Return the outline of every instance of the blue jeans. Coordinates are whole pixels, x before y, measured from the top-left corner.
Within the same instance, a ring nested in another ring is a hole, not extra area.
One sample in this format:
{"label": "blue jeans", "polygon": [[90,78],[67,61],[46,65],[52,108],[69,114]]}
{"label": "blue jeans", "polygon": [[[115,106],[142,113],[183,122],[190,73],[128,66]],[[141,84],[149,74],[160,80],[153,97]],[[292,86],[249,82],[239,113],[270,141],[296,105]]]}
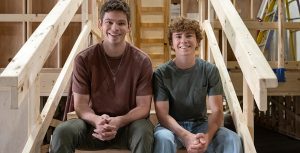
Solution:
{"label": "blue jeans", "polygon": [[[221,127],[215,134],[211,142],[208,146],[206,153],[243,153],[243,148],[240,137],[234,132],[226,128],[222,127]],[[155,140],[154,145],[154,153],[176,153],[177,149],[185,147],[182,141],[171,131],[169,129],[165,128],[159,124],[155,127],[154,136]],[[207,122],[197,121],[194,122],[190,121],[186,121],[184,122],[178,122],[180,126],[194,134],[197,133],[206,133],[208,127]]]}

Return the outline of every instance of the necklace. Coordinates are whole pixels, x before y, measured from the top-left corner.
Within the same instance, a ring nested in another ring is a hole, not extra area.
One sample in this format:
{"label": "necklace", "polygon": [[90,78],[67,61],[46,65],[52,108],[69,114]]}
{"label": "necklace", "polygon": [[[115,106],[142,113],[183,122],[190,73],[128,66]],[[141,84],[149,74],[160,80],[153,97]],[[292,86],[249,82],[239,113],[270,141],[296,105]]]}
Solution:
{"label": "necklace", "polygon": [[123,60],[123,57],[125,53],[124,51],[121,57],[121,59],[116,71],[114,73],[108,61],[107,56],[105,52],[103,52],[104,54],[105,60],[111,73],[113,78],[113,80],[114,84],[116,80],[116,76],[119,70]]}

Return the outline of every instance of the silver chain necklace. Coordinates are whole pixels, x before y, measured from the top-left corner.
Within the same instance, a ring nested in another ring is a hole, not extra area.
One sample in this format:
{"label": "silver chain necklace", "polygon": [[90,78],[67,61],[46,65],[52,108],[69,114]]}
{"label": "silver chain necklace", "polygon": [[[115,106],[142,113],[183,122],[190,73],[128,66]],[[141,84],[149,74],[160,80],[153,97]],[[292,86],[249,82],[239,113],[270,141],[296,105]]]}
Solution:
{"label": "silver chain necklace", "polygon": [[105,52],[106,51],[103,51],[105,59],[106,62],[111,73],[113,77],[113,81],[115,84],[116,78],[116,76],[119,71],[121,65],[123,60],[123,57],[125,53],[125,50],[123,53],[121,57],[120,63],[119,64],[115,73],[111,70],[113,69],[111,68],[107,58],[107,56]]}

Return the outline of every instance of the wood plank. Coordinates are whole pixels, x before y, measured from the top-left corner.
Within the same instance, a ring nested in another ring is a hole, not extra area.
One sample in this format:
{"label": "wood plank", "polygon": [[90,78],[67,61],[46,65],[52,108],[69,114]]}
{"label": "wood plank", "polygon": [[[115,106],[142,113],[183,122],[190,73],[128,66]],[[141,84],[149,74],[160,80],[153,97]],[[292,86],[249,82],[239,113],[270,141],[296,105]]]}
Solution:
{"label": "wood plank", "polygon": [[[284,66],[286,70],[300,70],[300,61],[285,61]],[[240,69],[240,66],[239,66],[237,61],[228,61],[228,65],[227,68],[230,69]],[[277,68],[277,61],[268,61],[268,62],[272,69],[273,68]]]}
{"label": "wood plank", "polygon": [[159,12],[163,12],[164,8],[162,7],[142,7],[140,8],[142,13],[148,13]]}
{"label": "wood plank", "polygon": [[69,55],[72,48],[75,42],[79,35],[81,30],[80,31],[81,27],[82,27],[80,22],[76,23],[70,23],[66,29],[65,28],[64,36],[63,34],[60,40],[60,60],[59,58],[60,63],[59,67],[62,67],[64,64]]}
{"label": "wood plank", "polygon": [[[42,22],[45,18],[48,15],[46,14],[0,14],[0,22]],[[81,14],[77,14],[72,18],[71,22],[81,22]],[[88,16],[91,17],[91,15]]]}
{"label": "wood plank", "polygon": [[282,3],[282,0],[277,0],[278,10],[278,28],[277,33],[278,43],[277,50],[278,48],[277,54],[278,64],[278,68],[284,68],[285,54],[285,45],[284,47],[285,39],[285,30],[283,25],[285,22],[285,16],[284,7],[284,3]]}
{"label": "wood plank", "polygon": [[50,125],[50,126],[55,127],[56,127],[61,123],[63,122],[61,121],[56,119],[52,119]]}
{"label": "wood plank", "polygon": [[166,62],[171,59],[170,48],[168,41],[168,27],[170,20],[170,2],[171,4],[170,0],[164,0],[164,4],[165,8],[164,13],[164,27],[163,25],[164,29],[163,35],[164,41],[164,61]]}
{"label": "wood plank", "polygon": [[[249,30],[270,30],[268,29],[274,30],[278,29],[278,23],[276,22],[261,22],[254,20],[243,20],[244,23]],[[300,23],[298,22],[286,22],[282,23],[282,25],[285,29],[298,30],[300,29]],[[219,21],[215,20],[213,20],[211,24],[213,25],[215,29],[221,29],[222,27]]]}
{"label": "wood plank", "polygon": [[70,78],[72,73],[73,65],[73,61],[78,52],[82,50],[84,48],[84,44],[86,43],[89,32],[90,34],[91,28],[91,22],[88,22],[86,26],[84,27],[75,44],[60,74],[59,75],[57,80],[52,90],[42,111],[39,120],[37,121],[34,129],[30,135],[27,141],[23,150],[23,153],[29,153],[33,152],[33,148],[37,145],[41,145],[41,143],[45,135],[50,124],[61,97],[64,89],[66,88],[68,81]]}
{"label": "wood plank", "polygon": [[17,108],[24,98],[28,91],[29,86],[31,85],[40,71],[47,58],[50,54],[50,52],[54,47],[56,43],[59,39],[73,16],[83,0],[66,0],[64,1],[59,1],[41,24],[35,31],[28,40],[22,47],[17,54],[9,64],[1,75],[0,78],[0,86],[7,86],[11,88],[12,92],[11,102],[12,102],[11,108]]}
{"label": "wood plank", "polygon": [[139,41],[142,43],[164,43],[164,39],[143,39],[143,38]]}
{"label": "wood plank", "polygon": [[249,130],[252,139],[254,142],[254,101],[253,96],[250,90],[248,85],[247,84],[245,79],[243,79],[243,113],[245,117],[247,126]]}
{"label": "wood plank", "polygon": [[243,114],[238,100],[237,98],[237,94],[235,92],[234,87],[231,80],[229,75],[220,50],[210,23],[206,20],[203,24],[203,26],[205,30],[209,46],[216,63],[217,68],[218,67],[219,71],[222,81],[223,87],[233,120],[238,133],[241,135],[243,141],[244,149],[245,153],[256,153],[256,150],[249,131],[246,125],[247,125]]}
{"label": "wood plank", "polygon": [[146,0],[140,0],[142,5],[140,6],[143,7],[160,7],[164,6],[164,5],[163,1],[165,0],[150,0],[152,1]]}
{"label": "wood plank", "polygon": [[0,23],[0,49],[1,53],[0,62],[0,67],[6,67],[16,54],[21,47],[22,47],[23,42],[22,33],[23,35],[22,23]]}
{"label": "wood plank", "polygon": [[265,111],[267,108],[267,88],[273,88],[278,86],[277,78],[268,64],[264,56],[261,52],[255,41],[243,22],[239,15],[232,4],[229,0],[220,1],[216,0],[210,0],[214,8],[229,42],[238,61],[247,82],[254,96],[254,98],[259,109],[260,110]]}
{"label": "wood plank", "polygon": [[164,27],[164,23],[141,23],[141,27],[144,28],[157,28]]}
{"label": "wood plank", "polygon": [[149,57],[152,59],[164,59],[164,54],[152,53],[149,54],[148,52]]}
{"label": "wood plank", "polygon": [[[297,71],[293,70],[294,71],[286,71],[286,81],[284,82],[279,83],[277,88],[271,88],[267,90],[267,95],[270,96],[300,96],[300,72],[298,69]],[[242,96],[243,89],[242,86],[242,73],[239,71],[229,71],[232,82],[234,86],[236,92],[238,96]]]}

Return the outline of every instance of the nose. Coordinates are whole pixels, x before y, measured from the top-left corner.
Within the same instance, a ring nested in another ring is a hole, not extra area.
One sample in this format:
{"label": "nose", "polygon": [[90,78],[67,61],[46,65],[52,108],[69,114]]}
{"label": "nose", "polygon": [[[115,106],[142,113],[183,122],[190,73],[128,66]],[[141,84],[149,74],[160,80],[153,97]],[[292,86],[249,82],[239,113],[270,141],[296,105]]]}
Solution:
{"label": "nose", "polygon": [[112,30],[117,31],[119,30],[119,25],[117,23],[113,23],[112,28]]}
{"label": "nose", "polygon": [[183,43],[187,42],[187,38],[184,36],[181,37],[181,42]]}

